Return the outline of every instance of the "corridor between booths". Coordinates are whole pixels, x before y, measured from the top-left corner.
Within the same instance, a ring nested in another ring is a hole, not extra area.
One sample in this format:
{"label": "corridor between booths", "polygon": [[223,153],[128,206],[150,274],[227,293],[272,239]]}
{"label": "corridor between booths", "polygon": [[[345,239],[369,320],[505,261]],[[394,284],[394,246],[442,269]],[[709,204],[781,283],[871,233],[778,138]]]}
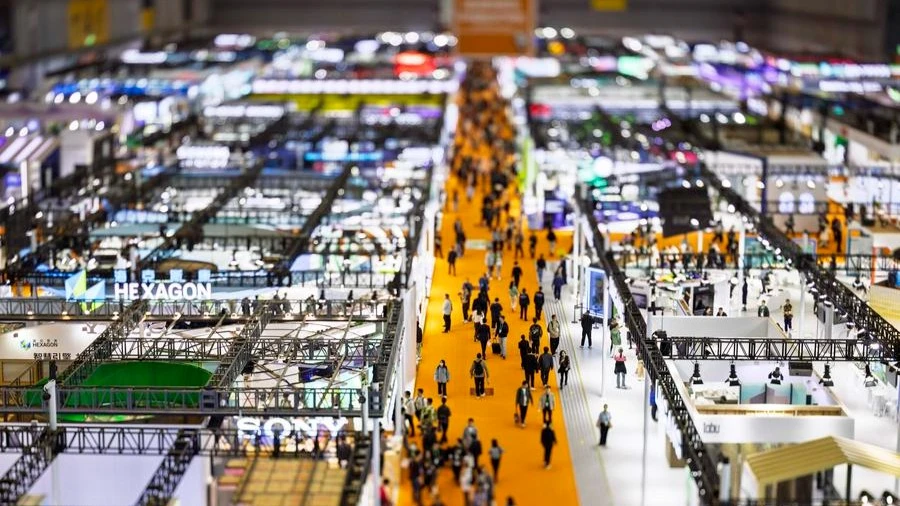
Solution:
{"label": "corridor between booths", "polygon": [[[514,497],[516,505],[578,504],[575,480],[556,379],[556,364],[549,380],[556,402],[552,425],[558,442],[553,450],[551,469],[544,469],[541,441],[541,412],[537,405],[529,409],[526,428],[521,428],[515,422],[515,394],[524,379],[517,346],[520,335],[527,334],[534,312],[534,305],[530,305],[527,323],[519,318],[519,311],[511,309],[509,290],[514,262],[514,247],[506,244],[502,253],[501,278],[492,277],[489,289],[490,302],[499,299],[510,329],[505,360],[487,348],[488,389],[493,388],[494,394],[479,398],[469,393],[474,384],[468,372],[481,346],[474,339],[474,323],[463,321],[459,294],[466,279],[474,286],[472,301],[478,294],[478,279],[485,274],[485,256],[491,245],[491,231],[481,224],[481,203],[489,188],[479,181],[474,197],[467,200],[465,181],[461,181],[455,167],[445,187],[447,197],[440,228],[443,256],[436,259],[431,291],[424,322],[424,341],[416,379],[416,388],[424,388],[425,398],[433,398],[435,407],[441,405],[433,373],[441,360],[446,360],[451,378],[447,386],[448,403],[451,413],[447,447],[453,446],[461,435],[468,419],[473,417],[484,451],[478,463],[486,470],[491,470],[489,449],[494,438],[504,450],[499,469],[499,481],[494,485],[496,505],[505,505],[508,497]],[[519,285],[532,296],[538,289],[536,259],[543,254],[548,263],[559,259],[559,252],[570,251],[572,234],[558,231],[555,255],[551,255],[546,231],[536,231],[537,245],[535,257],[529,256],[529,230],[524,228],[524,255],[518,258],[523,272]],[[441,502],[448,505],[465,505],[463,494],[447,463],[440,470],[436,482]],[[447,256],[455,241],[454,222],[461,220],[467,239],[465,253],[456,261],[456,275],[450,274]],[[402,474],[400,505],[414,505],[409,469],[405,467]],[[503,191],[503,198],[508,198],[510,216],[520,217],[521,203],[517,191],[511,186]],[[444,334],[442,309],[445,294],[449,294],[453,307],[450,332]],[[458,140],[457,145],[474,156],[491,156],[488,151]],[[550,282],[554,272],[544,272],[543,284],[548,308],[553,297]],[[540,323],[544,331],[540,347],[550,346],[545,327],[550,315],[544,314]],[[543,390],[537,377],[532,394],[536,403]],[[427,490],[422,492],[422,504],[429,505],[435,501]],[[507,117],[502,132],[511,140],[512,128]],[[417,426],[416,437],[408,440],[421,448],[421,437]],[[458,211],[454,211],[452,197],[459,195]],[[460,124],[467,119],[461,113]],[[465,130],[459,127],[457,135]]]}

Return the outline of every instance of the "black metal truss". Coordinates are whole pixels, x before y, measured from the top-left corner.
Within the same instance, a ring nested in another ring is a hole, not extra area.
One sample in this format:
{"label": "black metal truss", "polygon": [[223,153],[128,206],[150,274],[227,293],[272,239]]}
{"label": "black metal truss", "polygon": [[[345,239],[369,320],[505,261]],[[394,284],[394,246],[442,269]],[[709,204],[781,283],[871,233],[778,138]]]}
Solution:
{"label": "black metal truss", "polygon": [[196,456],[231,457],[244,457],[255,453],[255,447],[249,439],[250,434],[244,434],[234,429],[213,429],[198,427],[152,427],[137,425],[76,425],[60,424],[53,438],[49,438],[49,432],[46,425],[0,425],[0,451],[29,453],[42,445],[53,450],[56,454],[65,453],[104,455],[143,455],[166,456],[180,440],[190,445],[188,450]]}
{"label": "black metal truss", "polygon": [[[365,339],[359,338],[332,339],[319,337],[281,338],[265,337],[249,342],[252,360],[279,361],[290,363],[323,363],[336,360],[343,357],[351,361],[375,362],[381,357],[382,338]],[[191,339],[162,337],[155,339],[130,338],[120,342],[111,355],[109,360],[174,360],[197,361],[220,361],[227,357],[234,340],[230,338],[216,337]]]}
{"label": "black metal truss", "polygon": [[60,441],[57,434],[44,427],[23,427],[17,438],[11,438],[9,433],[2,433],[5,444],[9,444],[10,440],[23,443],[13,447],[17,450],[21,451],[21,455],[0,479],[0,504],[9,505],[17,504],[20,498],[25,495],[28,491],[50,465],[60,449]]}
{"label": "black metal truss", "polygon": [[272,308],[268,304],[259,308],[252,319],[245,325],[220,359],[220,362],[209,382],[209,386],[216,388],[226,388],[232,385],[241,372],[245,368],[252,358],[251,351],[253,346],[253,342],[260,338],[267,325],[269,324]]}
{"label": "black metal truss", "polygon": [[[0,321],[82,321],[86,322],[116,320],[123,314],[132,302],[121,300],[79,302],[58,298],[0,298]],[[350,318],[359,321],[384,319],[383,312],[390,299],[320,300],[307,298],[302,300],[281,300],[280,307],[275,308],[270,316],[272,321],[298,321],[304,318],[341,321]],[[196,322],[217,322],[224,314],[226,323],[245,322],[253,315],[244,314],[239,300],[218,300],[181,301],[145,300],[144,321],[170,321],[174,319]]]}
{"label": "black metal truss", "polygon": [[306,250],[313,233],[327,214],[331,212],[334,202],[340,195],[351,175],[352,166],[347,164],[339,175],[335,177],[330,186],[323,196],[322,200],[315,210],[307,218],[296,238],[285,252],[284,259],[274,270],[276,277],[282,278],[290,275],[290,269],[296,258]]}
{"label": "black metal truss", "polygon": [[755,338],[668,337],[664,340],[650,341],[665,352],[665,358],[692,360],[780,361],[823,361],[828,362],[851,361],[880,361],[886,359],[879,346],[854,339],[809,339],[795,340]]}
{"label": "black metal truss", "polygon": [[[724,252],[720,253],[720,261],[715,261],[707,254],[685,253],[671,253],[661,252],[657,255],[647,251],[615,251],[617,259],[622,266],[630,268],[648,268],[701,270],[705,269],[726,268],[732,269],[737,268],[736,258]],[[833,261],[835,271],[849,273],[868,273],[874,271],[884,273],[900,269],[900,261],[886,255],[858,254],[835,254],[833,255],[810,255],[811,259],[822,268],[831,269]],[[793,264],[781,255],[773,252],[745,253],[743,257],[743,268],[791,268]]]}
{"label": "black metal truss", "polygon": [[770,218],[761,214],[731,188],[723,185],[722,180],[701,163],[698,169],[699,173],[737,212],[742,214],[752,222],[765,246],[783,257],[799,271],[805,282],[812,285],[820,296],[824,296],[834,304],[836,310],[842,313],[860,329],[866,333],[869,339],[877,343],[882,349],[884,354],[892,360],[900,359],[900,331],[872,309],[849,288],[837,280],[830,269],[821,267],[814,256],[804,253],[798,245],[792,241],[773,224]]}
{"label": "black metal truss", "polygon": [[131,332],[141,322],[147,307],[146,302],[138,300],[134,302],[125,309],[112,324],[107,327],[85,350],[78,354],[74,361],[58,378],[58,385],[76,385],[80,384],[93,373],[96,368],[110,357],[118,342],[127,338]]}
{"label": "black metal truss", "polygon": [[173,444],[152,476],[148,484],[134,506],[166,506],[172,498],[177,487],[200,448],[199,431],[190,429],[185,429],[179,431]]}

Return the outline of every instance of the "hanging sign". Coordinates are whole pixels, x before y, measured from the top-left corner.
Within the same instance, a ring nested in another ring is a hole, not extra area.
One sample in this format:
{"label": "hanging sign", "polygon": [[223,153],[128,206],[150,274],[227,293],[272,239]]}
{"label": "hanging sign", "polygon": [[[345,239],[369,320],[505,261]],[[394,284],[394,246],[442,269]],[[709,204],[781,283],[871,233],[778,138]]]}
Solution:
{"label": "hanging sign", "polygon": [[185,300],[210,300],[212,289],[210,283],[178,282],[147,282],[135,283],[114,283],[114,295],[116,299],[124,299],[129,300],[134,299],[178,301]]}
{"label": "hanging sign", "polygon": [[327,430],[334,439],[349,421],[345,418],[320,417],[314,418],[294,418],[290,419],[277,417],[264,419],[253,417],[239,417],[237,421],[237,429],[246,437],[251,437],[260,432],[263,436],[272,437],[277,430],[282,438],[295,434],[300,434],[312,438],[318,435],[320,429]]}

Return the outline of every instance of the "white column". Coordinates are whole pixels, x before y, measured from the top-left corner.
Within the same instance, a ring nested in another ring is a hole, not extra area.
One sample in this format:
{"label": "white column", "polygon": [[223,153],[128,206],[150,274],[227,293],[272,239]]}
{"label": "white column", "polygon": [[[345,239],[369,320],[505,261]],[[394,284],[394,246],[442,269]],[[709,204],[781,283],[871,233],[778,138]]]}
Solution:
{"label": "white column", "polygon": [[806,296],[808,291],[805,280],[802,274],[800,274],[800,287],[799,310],[798,333],[796,337],[800,339],[804,338],[805,323],[807,310],[806,305]]}
{"label": "white column", "polygon": [[373,450],[372,455],[372,474],[374,482],[374,486],[372,487],[373,497],[373,502],[374,506],[381,506],[381,499],[380,494],[381,480],[380,457],[381,450],[380,446],[381,442],[380,431],[380,420],[376,418],[373,422],[373,430],[371,434],[372,440],[372,446]]}
{"label": "white column", "polygon": [[[649,374],[645,369],[644,384],[644,389],[642,411],[643,412],[642,451],[641,484],[641,506],[646,506],[647,486],[647,452],[649,421],[649,389],[650,379]],[[635,339],[641,338],[647,340],[651,339],[652,333],[652,319],[653,315],[648,309],[648,314],[646,328],[647,336],[635,336]],[[644,347],[647,343],[640,343]],[[648,306],[652,306],[652,300]]]}
{"label": "white column", "polygon": [[601,366],[601,375],[600,396],[603,397],[605,390],[605,381],[606,377],[605,372],[605,365],[607,361],[607,357],[604,355],[606,349],[605,345],[606,339],[606,335],[609,330],[609,322],[612,309],[611,307],[610,282],[608,276],[604,276],[604,297],[603,320],[603,327],[600,336]]}

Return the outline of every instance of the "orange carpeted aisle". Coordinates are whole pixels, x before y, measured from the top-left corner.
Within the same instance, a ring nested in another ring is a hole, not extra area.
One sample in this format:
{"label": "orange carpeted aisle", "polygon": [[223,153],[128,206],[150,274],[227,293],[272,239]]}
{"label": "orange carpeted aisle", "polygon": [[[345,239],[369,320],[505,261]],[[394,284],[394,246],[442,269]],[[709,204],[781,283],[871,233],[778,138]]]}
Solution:
{"label": "orange carpeted aisle", "polygon": [[[489,449],[495,437],[504,451],[495,490],[496,505],[505,505],[507,497],[513,496],[518,506],[578,505],[577,492],[554,371],[550,381],[556,397],[553,425],[558,442],[553,453],[551,470],[543,467],[543,448],[540,443],[541,413],[535,405],[529,409],[526,428],[520,428],[514,422],[516,390],[524,379],[517,346],[520,334],[525,334],[530,324],[519,319],[518,311],[511,310],[508,291],[514,259],[512,248],[503,251],[502,278],[490,280],[489,299],[499,298],[510,326],[506,360],[488,350],[489,388],[493,387],[494,395],[481,398],[470,396],[469,391],[475,385],[469,376],[469,369],[480,347],[474,340],[474,325],[463,321],[459,293],[467,277],[474,286],[473,301],[478,289],[478,280],[485,272],[485,249],[475,249],[474,244],[490,245],[490,230],[480,225],[482,196],[487,189],[486,184],[480,184],[471,203],[467,202],[464,184],[453,174],[446,185],[447,204],[443,212],[441,234],[444,253],[448,252],[454,243],[454,223],[458,217],[462,221],[469,245],[465,253],[457,262],[457,275],[449,275],[446,257],[437,259],[425,322],[423,351],[417,374],[417,388],[425,389],[425,396],[433,398],[435,406],[440,404],[433,372],[441,359],[446,360],[451,376],[448,386],[448,404],[452,412],[448,437],[451,446],[461,435],[468,418],[474,418],[484,450],[479,464],[490,470]],[[457,150],[471,155],[488,165],[492,154],[478,128],[469,128],[469,135],[457,137]],[[464,505],[462,490],[455,484],[449,465],[440,470],[437,483],[442,503],[450,506]],[[519,258],[524,274],[519,285],[533,294],[538,288],[535,260],[528,257],[528,231],[524,230],[526,258]],[[443,333],[442,303],[445,294],[449,294],[453,305],[451,332]],[[403,469],[400,505],[414,504],[407,470]],[[550,255],[545,232],[539,230],[537,252],[551,262],[558,259]],[[568,251],[571,246],[571,233],[557,232],[557,251]],[[512,188],[505,192],[510,199],[510,215],[519,217],[520,203]],[[501,120],[500,138],[512,139],[511,123]],[[552,299],[550,280],[553,272],[545,272],[544,286],[547,303]],[[453,193],[459,194],[459,212],[454,212],[451,202]],[[430,505],[434,502],[429,493],[423,491],[421,504]],[[536,403],[542,391],[539,376],[533,395]],[[550,346],[545,330],[541,346]],[[420,431],[414,441],[421,448]],[[534,316],[533,304],[529,309],[529,319]],[[485,94],[496,93],[496,87]],[[469,112],[483,115],[483,111]],[[461,113],[461,124],[466,122]]]}
{"label": "orange carpeted aisle", "polygon": [[[558,442],[553,454],[551,470],[544,470],[540,443],[541,413],[535,406],[529,409],[526,429],[514,425],[514,395],[525,376],[519,366],[518,342],[520,334],[526,333],[530,323],[523,322],[509,307],[508,287],[514,259],[512,251],[505,251],[503,259],[503,279],[492,280],[489,292],[492,300],[499,297],[510,326],[506,360],[488,350],[489,387],[494,387],[495,395],[478,399],[468,394],[473,383],[468,374],[469,368],[480,347],[473,339],[473,323],[463,323],[458,294],[465,279],[469,279],[477,287],[477,280],[484,272],[484,250],[468,249],[463,257],[457,261],[457,276],[449,275],[446,259],[437,259],[425,328],[422,356],[417,375],[417,388],[424,388],[426,397],[433,397],[438,405],[437,387],[433,380],[434,369],[442,358],[447,361],[452,378],[448,386],[448,404],[452,411],[449,436],[451,443],[460,436],[468,418],[474,418],[485,450],[480,463],[487,466],[486,451],[495,437],[504,451],[496,491],[497,504],[503,505],[510,494],[516,499],[516,505],[578,505],[575,482],[556,383],[555,372],[551,375],[551,384],[557,397],[553,425]],[[458,215],[464,220],[468,239],[489,241],[489,229],[474,225],[477,221],[476,197],[471,208],[461,202]],[[441,498],[448,505],[463,505],[463,497],[459,487],[454,483],[450,468],[442,469],[438,482]],[[519,259],[524,272],[520,285],[533,294],[537,288],[537,276],[533,259]],[[454,308],[450,333],[444,335],[441,306],[445,293],[450,293]],[[442,228],[445,245],[453,236],[453,224],[458,214],[446,208]],[[539,232],[538,253],[552,262],[544,232]],[[557,248],[567,252],[571,245],[571,233],[559,232]],[[413,504],[407,476],[404,477],[400,504]],[[550,274],[545,272],[544,289],[548,302],[553,298],[549,282]],[[536,402],[542,391],[539,377],[533,394]],[[448,184],[448,196],[457,183],[454,177]],[[518,202],[513,200],[512,212],[518,214]],[[545,333],[541,346],[550,346]],[[530,318],[534,315],[533,306],[529,310]],[[429,497],[423,504],[432,504]],[[528,256],[527,242],[524,250]]]}

